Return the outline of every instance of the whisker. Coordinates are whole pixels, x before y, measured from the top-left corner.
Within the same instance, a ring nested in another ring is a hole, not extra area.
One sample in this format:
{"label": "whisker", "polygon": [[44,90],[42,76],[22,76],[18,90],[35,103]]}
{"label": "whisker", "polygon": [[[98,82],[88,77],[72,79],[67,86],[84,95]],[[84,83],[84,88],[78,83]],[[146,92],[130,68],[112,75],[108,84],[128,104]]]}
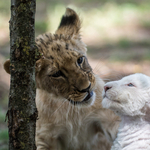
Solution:
{"label": "whisker", "polygon": [[103,56],[101,60],[101,58],[100,57],[96,65],[93,69],[93,70],[97,71],[95,70],[100,70],[98,68],[101,66],[103,65],[101,65],[99,66],[100,63],[102,63],[102,59],[104,60],[108,59],[109,56]]}
{"label": "whisker", "polygon": [[67,100],[65,100],[59,108],[54,111],[51,115],[51,116],[61,108]]}
{"label": "whisker", "polygon": [[69,101],[68,111],[67,112],[66,119],[66,124],[69,116],[69,114],[71,107],[71,105]]}
{"label": "whisker", "polygon": [[104,79],[103,77],[103,81],[111,81],[111,79]]}
{"label": "whisker", "polygon": [[102,62],[101,61],[100,59],[97,64],[93,69],[93,71],[97,71],[97,70],[101,65],[100,66],[98,65]]}

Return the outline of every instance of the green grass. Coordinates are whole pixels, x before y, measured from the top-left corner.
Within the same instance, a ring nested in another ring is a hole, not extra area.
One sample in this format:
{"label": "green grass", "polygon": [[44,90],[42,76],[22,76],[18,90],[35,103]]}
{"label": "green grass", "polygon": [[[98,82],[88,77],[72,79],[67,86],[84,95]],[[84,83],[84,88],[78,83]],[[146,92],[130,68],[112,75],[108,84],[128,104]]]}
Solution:
{"label": "green grass", "polygon": [[6,116],[5,111],[2,110],[2,107],[0,107],[0,123],[4,123],[5,121],[5,114]]}
{"label": "green grass", "polygon": [[143,56],[143,60],[150,60],[150,52],[147,53],[147,54]]}
{"label": "green grass", "polygon": [[145,20],[141,22],[141,27],[147,29],[149,29],[150,31],[150,20]]}
{"label": "green grass", "polygon": [[0,123],[5,121],[5,114],[0,112]]}
{"label": "green grass", "polygon": [[8,130],[2,130],[4,131],[0,131],[0,150],[8,150],[8,141],[9,137],[8,134]]}
{"label": "green grass", "polygon": [[[114,52],[113,55],[110,56],[109,59],[110,62],[127,62],[131,61],[134,62],[132,61],[137,62],[141,62],[146,60],[150,60],[150,53],[148,47],[147,49],[143,48],[142,48],[140,53],[139,49],[137,52],[136,50],[132,51],[130,50],[132,49],[124,50],[122,50]],[[126,54],[125,52],[126,51]]]}
{"label": "green grass", "polygon": [[0,107],[0,150],[8,150],[8,141],[9,137],[8,134],[7,123],[5,121],[5,111],[1,109],[3,108]]}
{"label": "green grass", "polygon": [[116,43],[115,43],[113,47],[125,48],[127,51],[127,48],[137,47],[141,48],[139,47],[146,47],[146,48],[150,47],[150,41],[148,40],[134,41],[130,39],[124,38],[119,39]]}
{"label": "green grass", "polygon": [[48,23],[46,21],[42,21],[38,22],[40,21],[35,21],[35,28],[36,32],[42,32],[42,33],[46,32],[48,27]]}
{"label": "green grass", "polygon": [[0,131],[0,141],[3,141],[1,140],[7,141],[9,137],[8,134],[8,130],[2,130],[4,131]]}
{"label": "green grass", "polygon": [[131,46],[132,44],[132,42],[126,38],[123,38],[119,40],[117,44],[119,48],[120,47],[123,48],[127,48]]}

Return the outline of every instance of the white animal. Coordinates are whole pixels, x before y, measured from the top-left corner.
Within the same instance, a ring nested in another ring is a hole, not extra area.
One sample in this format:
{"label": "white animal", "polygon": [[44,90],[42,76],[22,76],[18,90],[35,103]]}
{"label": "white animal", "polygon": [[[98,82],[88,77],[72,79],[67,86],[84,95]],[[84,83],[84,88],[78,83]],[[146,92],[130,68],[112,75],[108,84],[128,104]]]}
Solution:
{"label": "white animal", "polygon": [[147,76],[143,74],[138,73],[136,74],[130,75],[121,79],[122,80],[109,82],[105,84],[103,94],[103,99],[102,104],[104,108],[108,108],[112,110],[121,117],[121,122],[118,131],[117,137],[114,142],[112,147],[111,150],[150,150],[150,77]]}

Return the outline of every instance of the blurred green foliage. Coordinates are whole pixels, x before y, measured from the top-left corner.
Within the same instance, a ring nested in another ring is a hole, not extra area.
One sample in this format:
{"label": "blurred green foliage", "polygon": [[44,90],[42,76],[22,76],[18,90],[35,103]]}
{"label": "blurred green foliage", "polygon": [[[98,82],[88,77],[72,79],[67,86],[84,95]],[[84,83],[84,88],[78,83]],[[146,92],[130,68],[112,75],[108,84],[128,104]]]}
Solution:
{"label": "blurred green foliage", "polygon": [[5,117],[5,112],[2,108],[1,106],[0,108],[0,150],[8,150],[8,137],[9,139],[8,133],[8,129],[6,128]]}
{"label": "blurred green foliage", "polygon": [[0,109],[0,123],[4,123],[5,119],[5,115]]}
{"label": "blurred green foliage", "polygon": [[10,1],[6,0],[7,1],[2,0],[4,1],[0,1],[0,14],[7,16],[10,15]]}
{"label": "blurred green foliage", "polygon": [[39,32],[45,33],[46,32],[48,27],[48,23],[45,21],[39,21],[41,22],[36,21],[35,28],[36,31],[41,31]]}
{"label": "blurred green foliage", "polygon": [[0,150],[8,150],[8,138],[9,138],[8,134],[8,130],[4,130],[0,131]]}

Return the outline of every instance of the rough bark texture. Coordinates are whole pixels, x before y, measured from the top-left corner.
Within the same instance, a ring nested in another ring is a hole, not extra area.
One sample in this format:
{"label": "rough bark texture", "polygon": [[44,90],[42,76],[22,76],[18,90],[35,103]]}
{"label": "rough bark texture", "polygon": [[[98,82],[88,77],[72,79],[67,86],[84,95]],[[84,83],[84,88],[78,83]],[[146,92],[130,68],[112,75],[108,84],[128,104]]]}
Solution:
{"label": "rough bark texture", "polygon": [[11,63],[10,65],[11,79],[11,83],[9,99],[9,108],[7,114],[8,118],[9,138],[9,150],[36,150],[35,141],[35,130],[37,114],[37,111],[35,103],[35,78],[34,76],[35,72],[34,68],[36,59],[35,57],[36,53],[35,44],[34,24],[35,12],[35,8],[36,0],[11,0],[11,8],[10,31],[10,48],[11,46],[10,55],[10,59]]}

